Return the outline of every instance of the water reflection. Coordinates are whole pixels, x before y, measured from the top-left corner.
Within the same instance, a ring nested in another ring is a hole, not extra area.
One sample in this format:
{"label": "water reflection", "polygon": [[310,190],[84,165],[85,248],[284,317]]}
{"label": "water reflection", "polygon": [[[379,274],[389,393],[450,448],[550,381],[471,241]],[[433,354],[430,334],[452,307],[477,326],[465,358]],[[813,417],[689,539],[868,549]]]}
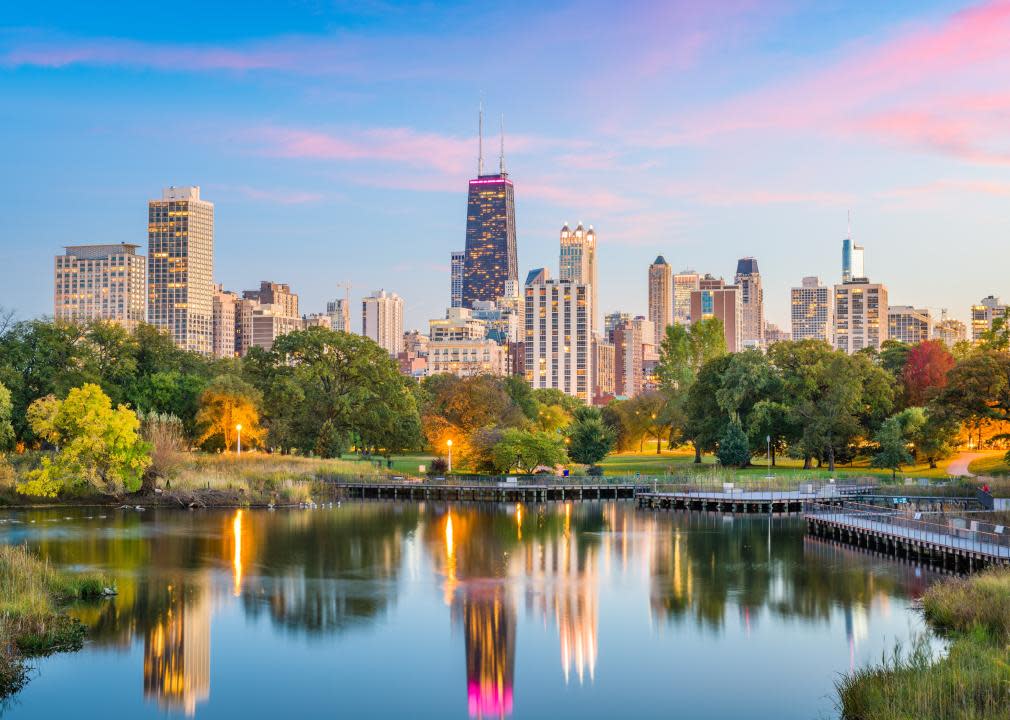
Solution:
{"label": "water reflection", "polygon": [[[216,707],[211,695],[211,669],[229,701],[217,710],[237,715],[248,679],[232,668],[235,647],[242,640],[280,677],[278,686],[298,685],[310,644],[322,642],[337,653],[360,632],[397,631],[354,647],[373,649],[358,660],[365,678],[425,666],[426,648],[400,641],[401,634],[430,618],[426,595],[451,631],[443,636],[465,668],[465,684],[458,670],[442,668],[428,682],[449,683],[445,696],[457,699],[432,717],[452,716],[465,697],[466,714],[473,718],[507,717],[520,705],[533,714],[594,715],[594,704],[558,711],[551,691],[590,692],[597,685],[629,707],[640,707],[643,674],[668,666],[671,657],[702,656],[708,646],[739,653],[746,643],[767,642],[763,629],[781,635],[785,647],[800,627],[825,634],[824,652],[834,658],[831,641],[845,656],[805,681],[820,689],[791,718],[822,708],[836,674],[863,662],[905,615],[908,597],[920,594],[932,578],[927,572],[806,536],[800,520],[641,512],[627,504],[477,505],[365,503],[312,511],[118,512],[107,517],[47,510],[18,513],[0,527],[2,541],[28,542],[59,566],[105,571],[116,578],[120,592],[114,601],[72,609],[90,628],[88,652],[98,664],[103,654],[127,657],[142,651],[144,701],[130,716],[168,712],[194,717]],[[38,716],[55,709],[45,670],[24,694],[24,717]],[[637,632],[637,646],[652,643],[651,656],[638,656],[622,635]],[[517,683],[518,657],[540,670]],[[251,700],[241,711],[248,717],[271,716]],[[282,668],[267,660],[281,647],[289,658]],[[366,692],[335,677],[342,694]],[[689,682],[676,691],[687,703],[694,689]],[[749,673],[775,672],[772,667],[747,669]],[[217,655],[211,649],[212,628],[218,640]],[[241,631],[229,618],[241,617]]]}

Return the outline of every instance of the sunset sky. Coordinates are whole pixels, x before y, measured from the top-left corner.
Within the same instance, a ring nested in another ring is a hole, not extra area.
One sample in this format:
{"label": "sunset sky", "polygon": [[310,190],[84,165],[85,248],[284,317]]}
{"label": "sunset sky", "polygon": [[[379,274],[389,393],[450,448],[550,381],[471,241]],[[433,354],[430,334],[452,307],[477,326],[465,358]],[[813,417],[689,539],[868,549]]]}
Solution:
{"label": "sunset sky", "polygon": [[146,202],[167,185],[197,184],[216,207],[215,276],[230,289],[253,288],[266,279],[292,284],[304,312],[322,311],[340,281],[351,281],[354,300],[381,286],[405,297],[407,327],[423,327],[449,304],[448,252],[464,246],[467,179],[476,172],[476,118],[481,96],[488,112],[487,163],[496,168],[498,116],[505,114],[507,167],[515,183],[520,272],[546,264],[556,275],[559,228],[565,222],[594,224],[600,241],[600,299],[604,309],[645,314],[647,265],[660,253],[674,266],[732,277],[738,256],[756,255],[763,273],[768,318],[788,328],[788,288],[808,274],[836,283],[849,209],[854,240],[866,246],[866,274],[889,285],[891,303],[946,308],[962,320],[979,297],[1010,292],[1010,3],[783,1],[415,3],[294,1],[236,3],[178,0],[168,3],[117,3],[115,11],[80,2],[7,3],[0,13],[0,258],[0,304],[25,317],[52,313],[52,258],[65,244],[135,242],[146,248]]}

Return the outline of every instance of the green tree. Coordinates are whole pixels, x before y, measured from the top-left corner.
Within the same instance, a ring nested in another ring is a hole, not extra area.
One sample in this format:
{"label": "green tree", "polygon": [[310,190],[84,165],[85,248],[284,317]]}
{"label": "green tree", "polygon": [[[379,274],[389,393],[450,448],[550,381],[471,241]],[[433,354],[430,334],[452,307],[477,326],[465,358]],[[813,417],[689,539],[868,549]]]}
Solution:
{"label": "green tree", "polygon": [[536,424],[542,430],[548,432],[556,433],[570,423],[571,417],[562,405],[541,405],[538,411]]}
{"label": "green tree", "polygon": [[65,490],[79,491],[89,487],[106,494],[115,495],[139,489],[144,471],[150,463],[149,447],[139,436],[139,422],[136,413],[122,405],[113,408],[111,401],[98,385],[88,384],[69,391],[65,401],[47,397],[34,403],[30,414],[34,432],[58,447],[57,453],[50,457],[44,457],[39,468],[29,472],[26,480],[17,487],[24,494],[52,497]]}
{"label": "green tree", "polygon": [[9,450],[13,445],[15,437],[12,421],[13,406],[10,391],[0,382],[0,451]]}
{"label": "green tree", "polygon": [[660,344],[660,359],[655,370],[661,386],[667,392],[685,391],[689,388],[703,365],[710,361],[727,353],[724,327],[720,319],[714,318],[699,320],[688,328],[681,325],[668,326]]}
{"label": "green tree", "polygon": [[614,432],[604,423],[601,411],[597,408],[583,407],[576,414],[573,422],[568,430],[568,452],[572,460],[581,464],[593,465],[604,459],[613,448],[615,440]]}
{"label": "green tree", "polygon": [[939,421],[963,423],[981,428],[987,422],[1010,422],[1010,353],[990,350],[976,353],[958,362],[947,376],[947,384],[936,396],[930,406],[931,412],[935,413]]}
{"label": "green tree", "polygon": [[776,465],[777,455],[786,449],[788,438],[793,437],[796,431],[792,419],[789,408],[786,404],[772,400],[765,399],[757,402],[752,409],[748,417],[747,431],[749,444],[755,454],[762,454],[770,448],[770,461],[772,466]]}
{"label": "green tree", "polygon": [[732,418],[744,426],[748,425],[748,419],[755,405],[762,400],[778,398],[782,383],[777,370],[762,350],[750,349],[731,355],[722,377],[722,382],[716,393],[716,399],[722,409]]}
{"label": "green tree", "polygon": [[878,356],[880,367],[886,371],[894,381],[901,382],[911,347],[905,343],[895,340],[888,339],[882,343],[880,352]]}
{"label": "green tree", "polygon": [[995,318],[990,328],[982,333],[979,338],[979,349],[983,352],[993,351],[1000,352],[1005,352],[1010,351],[1010,327],[1007,323],[1005,318]]}
{"label": "green tree", "polygon": [[688,391],[684,407],[686,418],[684,433],[695,449],[695,463],[701,463],[702,452],[714,452],[730,421],[730,417],[717,400],[717,394],[722,385],[722,380],[731,359],[727,354],[710,360],[702,366],[696,379]]}
{"label": "green tree", "polygon": [[716,453],[721,465],[728,467],[744,467],[749,464],[751,455],[747,437],[740,423],[735,420],[729,423],[719,441]]}
{"label": "green tree", "polygon": [[834,473],[836,458],[840,449],[846,447],[860,431],[859,413],[864,410],[861,375],[857,361],[839,352],[834,352],[820,360],[813,370],[810,386],[805,394],[794,403],[793,410],[803,428],[801,441],[806,455],[827,456],[830,471]]}
{"label": "green tree", "polygon": [[913,462],[913,458],[907,448],[908,442],[903,434],[900,419],[896,416],[885,420],[875,437],[878,448],[871,461],[873,467],[888,469],[892,469],[892,479],[896,477],[896,472],[904,465]]}
{"label": "green tree", "polygon": [[895,415],[901,427],[903,436],[909,440],[913,448],[913,454],[921,455],[929,464],[930,468],[936,468],[939,459],[949,456],[953,451],[959,427],[957,423],[948,420],[924,407],[909,407]]}
{"label": "green tree", "polygon": [[542,406],[556,405],[561,407],[566,413],[570,415],[583,405],[582,401],[575,397],[555,388],[537,388],[532,390],[532,397]]}
{"label": "green tree", "polygon": [[521,430],[517,428],[508,428],[501,431],[501,435],[492,452],[494,470],[499,473],[506,473],[515,469],[524,473],[530,473],[539,466],[554,467],[568,460],[563,440],[555,434],[545,432]]}

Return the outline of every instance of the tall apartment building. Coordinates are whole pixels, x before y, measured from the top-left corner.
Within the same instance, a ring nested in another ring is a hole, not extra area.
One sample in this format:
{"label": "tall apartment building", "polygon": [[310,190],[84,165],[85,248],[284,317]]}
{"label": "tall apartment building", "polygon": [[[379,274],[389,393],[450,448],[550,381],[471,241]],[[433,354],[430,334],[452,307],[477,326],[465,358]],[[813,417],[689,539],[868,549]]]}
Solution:
{"label": "tall apartment building", "polygon": [[834,287],[834,346],[839,350],[851,354],[867,348],[879,349],[884,341],[888,340],[888,294],[885,285],[871,283],[865,278],[858,278]]}
{"label": "tall apartment building", "polygon": [[465,250],[460,251],[451,251],[450,260],[450,307],[461,307],[462,303],[464,266],[466,254]]}
{"label": "tall apartment building", "polygon": [[842,251],[842,277],[843,283],[846,283],[865,278],[864,255],[864,247],[853,243],[851,237],[847,237],[843,240]]}
{"label": "tall apartment building", "polygon": [[752,257],[746,257],[738,260],[735,281],[736,286],[740,288],[741,302],[741,335],[740,342],[743,347],[759,347],[764,345],[764,329],[765,323],[763,301],[763,291],[762,282],[757,260]]}
{"label": "tall apartment building", "polygon": [[914,345],[931,339],[933,326],[930,309],[918,309],[911,306],[905,306],[889,305],[888,310],[888,339],[898,341],[910,345]]}
{"label": "tall apartment building", "polygon": [[148,201],[148,321],[168,333],[179,348],[209,356],[213,351],[213,261],[214,205],[201,199],[199,186],[165,188],[160,199]]}
{"label": "tall apartment building", "polygon": [[615,347],[613,343],[599,338],[594,338],[593,345],[593,370],[594,374],[593,385],[593,402],[606,402],[615,395]]}
{"label": "tall apartment building", "polygon": [[[592,305],[595,313],[599,313],[598,297],[597,254],[596,234],[591,224],[587,231],[580,222],[573,232],[566,223],[561,230],[560,239],[559,278],[562,281],[591,285]],[[599,320],[594,318],[594,328]]]}
{"label": "tall apartment building", "polygon": [[934,327],[934,337],[942,341],[950,348],[959,342],[967,340],[967,333],[966,324],[962,321],[948,317],[947,309],[943,309],[939,320]]}
{"label": "tall apartment building", "polygon": [[225,358],[234,357],[238,350],[236,343],[236,331],[238,323],[237,312],[240,299],[236,293],[224,290],[222,284],[216,284],[213,299],[213,356],[217,358]]}
{"label": "tall apartment building", "polygon": [[633,397],[641,393],[643,388],[644,344],[643,329],[648,330],[642,323],[637,323],[633,320],[627,320],[614,328],[613,333],[614,359],[614,382],[615,394],[619,397]]}
{"label": "tall apartment building", "polygon": [[505,346],[500,345],[492,340],[482,339],[431,341],[428,346],[427,374],[451,374],[460,377],[467,377],[478,375],[504,376],[508,374],[507,350]]}
{"label": "tall apartment building", "polygon": [[274,305],[276,314],[287,317],[299,317],[299,304],[298,295],[291,292],[289,285],[270,281],[261,281],[259,290],[248,290],[243,292],[243,297],[257,301],[262,305]]}
{"label": "tall apartment building", "polygon": [[999,298],[992,295],[983,298],[978,304],[971,306],[971,323],[972,341],[980,341],[982,334],[992,329],[994,319],[1008,319],[1008,306],[1003,304]]}
{"label": "tall apartment building", "polygon": [[332,328],[331,320],[328,315],[321,313],[311,313],[313,314],[303,315],[302,322],[303,329],[307,329],[315,327],[320,327],[328,330]]}
{"label": "tall apartment building", "polygon": [[146,258],[136,254],[138,246],[133,244],[97,244],[90,245],[66,246],[64,254],[56,256],[54,262],[54,318],[61,321],[81,323],[93,320],[114,321],[130,331],[145,321],[147,308],[146,285]]}
{"label": "tall apartment building", "polygon": [[524,291],[524,329],[525,377],[532,388],[555,388],[589,403],[592,399],[593,363],[593,328],[592,287],[588,284],[548,279],[546,270],[530,272]]}
{"label": "tall apartment building", "polygon": [[504,345],[519,342],[520,337],[521,313],[511,298],[503,298],[501,303],[482,301],[474,301],[472,308],[472,317],[485,323],[487,338]]}
{"label": "tall apartment building", "polygon": [[832,289],[822,284],[817,276],[807,276],[802,279],[801,286],[790,289],[791,310],[791,336],[793,341],[810,340],[819,340],[833,344],[833,311],[834,307]]}
{"label": "tall apartment building", "polygon": [[429,324],[429,342],[462,341],[484,340],[487,335],[487,326],[484,321],[474,318],[472,309],[460,308],[448,308],[444,318],[430,319]]}
{"label": "tall apartment building", "polygon": [[403,299],[396,294],[382,290],[378,290],[362,300],[362,334],[374,341],[394,356],[398,355],[403,349]]}
{"label": "tall apartment building", "polygon": [[737,352],[742,349],[741,339],[742,303],[740,288],[734,285],[726,285],[722,279],[707,275],[699,280],[699,290],[692,291],[690,315],[692,322],[716,317],[722,322],[728,352]]}
{"label": "tall apartment building", "polygon": [[658,349],[668,326],[672,325],[674,296],[672,271],[670,266],[660,254],[649,267],[648,276],[648,316],[653,325],[654,331],[654,344]]}
{"label": "tall apartment building", "polygon": [[330,326],[332,330],[343,332],[351,332],[350,325],[350,300],[338,298],[327,302],[326,307],[326,314],[330,320]]}
{"label": "tall apartment building", "polygon": [[693,270],[687,269],[673,275],[673,319],[676,324],[683,325],[689,325],[691,321],[691,293],[699,289],[701,276]]}

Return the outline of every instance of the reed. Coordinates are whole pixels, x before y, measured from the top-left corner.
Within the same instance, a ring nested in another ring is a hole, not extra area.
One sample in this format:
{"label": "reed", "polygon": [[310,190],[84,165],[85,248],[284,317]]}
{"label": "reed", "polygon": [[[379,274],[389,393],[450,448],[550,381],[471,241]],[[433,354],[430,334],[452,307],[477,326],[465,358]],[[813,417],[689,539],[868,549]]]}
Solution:
{"label": "reed", "polygon": [[86,631],[80,622],[60,611],[63,605],[76,600],[100,597],[106,586],[101,578],[63,573],[36,557],[24,546],[0,546],[0,627],[0,699],[18,691],[27,680],[29,658],[54,652],[80,649]]}

